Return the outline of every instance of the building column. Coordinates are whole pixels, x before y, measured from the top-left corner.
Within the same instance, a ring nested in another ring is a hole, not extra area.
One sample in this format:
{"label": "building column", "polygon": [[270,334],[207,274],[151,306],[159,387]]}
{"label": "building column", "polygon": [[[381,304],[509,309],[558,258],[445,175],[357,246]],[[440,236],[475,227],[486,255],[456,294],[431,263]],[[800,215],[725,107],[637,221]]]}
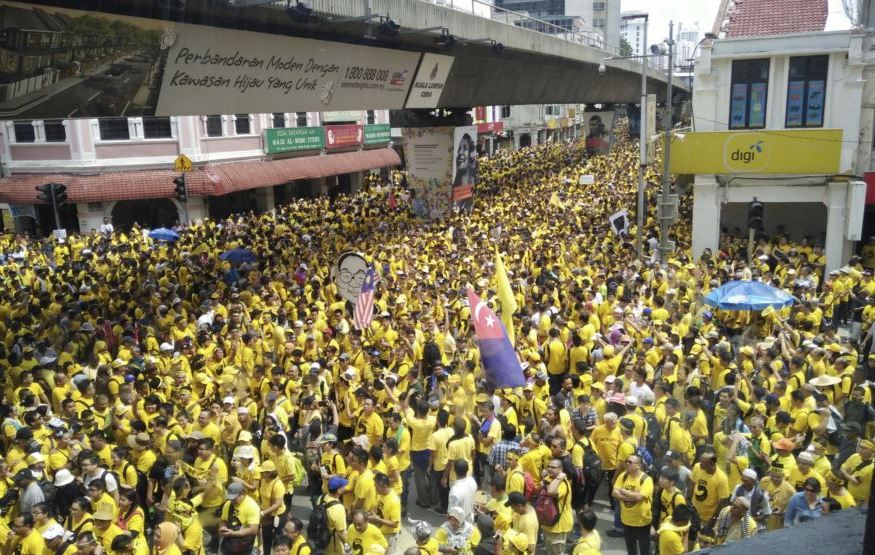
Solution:
{"label": "building column", "polygon": [[354,194],[358,192],[362,189],[363,172],[355,172],[350,174],[350,193]]}
{"label": "building column", "polygon": [[825,273],[840,268],[844,262],[845,236],[844,238],[847,191],[847,183],[828,182],[826,189],[825,202],[827,209],[826,234],[824,249],[826,257]]}
{"label": "building column", "polygon": [[[188,214],[190,221],[202,221],[208,217],[208,208],[207,197],[193,197],[189,196],[187,199],[187,204]],[[183,215],[180,211],[180,222],[183,219]]]}
{"label": "building column", "polygon": [[89,234],[92,229],[98,230],[103,223],[103,217],[112,218],[112,207],[115,203],[110,204],[105,211],[102,203],[95,203],[100,206],[96,210],[91,210],[89,203],[77,203],[76,207],[79,224],[80,234],[85,235]]}
{"label": "building column", "polygon": [[706,248],[715,253],[719,245],[721,205],[719,195],[719,185],[714,175],[696,175],[693,193],[694,197],[692,237],[692,257],[697,260]]}
{"label": "building column", "polygon": [[274,208],[274,194],[273,187],[260,187],[255,190],[256,208],[261,213],[266,213]]}

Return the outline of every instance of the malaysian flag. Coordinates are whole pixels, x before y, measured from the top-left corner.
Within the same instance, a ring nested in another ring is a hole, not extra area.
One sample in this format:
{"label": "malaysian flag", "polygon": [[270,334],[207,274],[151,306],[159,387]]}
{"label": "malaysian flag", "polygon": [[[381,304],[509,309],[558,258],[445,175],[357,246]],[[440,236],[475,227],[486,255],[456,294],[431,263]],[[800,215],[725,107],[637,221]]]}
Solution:
{"label": "malaysian flag", "polygon": [[362,285],[361,290],[356,303],[354,314],[354,324],[356,329],[361,330],[366,329],[371,323],[373,316],[374,292],[375,285],[377,278],[373,268],[369,268],[366,273]]}

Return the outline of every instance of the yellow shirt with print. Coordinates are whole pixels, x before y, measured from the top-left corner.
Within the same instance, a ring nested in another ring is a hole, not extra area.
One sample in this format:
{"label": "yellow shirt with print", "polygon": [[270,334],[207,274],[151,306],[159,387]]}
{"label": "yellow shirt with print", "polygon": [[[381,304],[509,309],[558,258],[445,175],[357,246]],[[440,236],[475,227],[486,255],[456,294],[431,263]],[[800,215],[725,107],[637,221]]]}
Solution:
{"label": "yellow shirt with print", "polygon": [[388,536],[399,532],[401,519],[401,510],[400,499],[398,494],[393,491],[389,491],[386,495],[377,495],[376,513],[379,518],[396,522],[396,526],[381,526],[380,529],[384,535]]}
{"label": "yellow shirt with print", "polygon": [[624,471],[616,478],[615,487],[639,493],[643,496],[640,501],[619,501],[621,513],[621,522],[625,525],[639,527],[649,525],[652,519],[653,482],[651,478],[643,473],[637,477],[633,477]]}
{"label": "yellow shirt with print", "polygon": [[726,474],[718,467],[713,474],[708,474],[699,464],[695,464],[690,479],[693,486],[692,502],[698,513],[703,523],[709,521],[714,515],[720,502],[729,496],[728,480]]}

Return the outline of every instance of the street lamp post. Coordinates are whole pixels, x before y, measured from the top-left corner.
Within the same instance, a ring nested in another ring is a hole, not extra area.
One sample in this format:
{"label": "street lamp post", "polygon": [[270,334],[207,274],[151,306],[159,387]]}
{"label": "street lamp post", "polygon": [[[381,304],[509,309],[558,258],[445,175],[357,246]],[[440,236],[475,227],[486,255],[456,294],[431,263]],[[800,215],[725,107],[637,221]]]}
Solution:
{"label": "street lamp post", "polygon": [[[647,162],[647,131],[646,127],[647,117],[647,58],[642,58],[641,80],[639,126],[639,161],[637,191],[636,230],[636,252],[638,260],[643,260],[643,237],[645,222],[645,194],[646,190],[645,177]],[[648,15],[644,14],[643,39],[642,45],[647,45]]]}
{"label": "street lamp post", "polygon": [[[666,111],[664,127],[663,170],[661,188],[661,198],[662,210],[666,211],[670,201],[670,152],[672,117],[672,100],[673,92],[672,88],[673,60],[673,22],[669,22],[669,37],[667,42],[668,68],[667,80]],[[668,238],[669,229],[674,219],[664,212],[660,214],[659,223],[660,231],[658,248],[660,263],[665,264],[671,251]]]}

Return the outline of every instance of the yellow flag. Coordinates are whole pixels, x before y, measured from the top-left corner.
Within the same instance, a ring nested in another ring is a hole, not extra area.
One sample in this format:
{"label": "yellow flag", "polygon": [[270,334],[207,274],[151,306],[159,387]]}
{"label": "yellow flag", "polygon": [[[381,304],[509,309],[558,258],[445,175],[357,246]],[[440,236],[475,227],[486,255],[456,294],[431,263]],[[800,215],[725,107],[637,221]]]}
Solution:
{"label": "yellow flag", "polygon": [[512,316],[518,309],[515,297],[510,283],[507,274],[503,260],[498,250],[496,250],[495,261],[495,265],[496,271],[495,275],[497,292],[501,306],[501,318],[507,331],[509,340],[513,346],[515,342],[515,337]]}
{"label": "yellow flag", "polygon": [[549,204],[557,208],[564,209],[565,207],[564,203],[560,199],[557,193],[554,191],[551,195],[549,200]]}

